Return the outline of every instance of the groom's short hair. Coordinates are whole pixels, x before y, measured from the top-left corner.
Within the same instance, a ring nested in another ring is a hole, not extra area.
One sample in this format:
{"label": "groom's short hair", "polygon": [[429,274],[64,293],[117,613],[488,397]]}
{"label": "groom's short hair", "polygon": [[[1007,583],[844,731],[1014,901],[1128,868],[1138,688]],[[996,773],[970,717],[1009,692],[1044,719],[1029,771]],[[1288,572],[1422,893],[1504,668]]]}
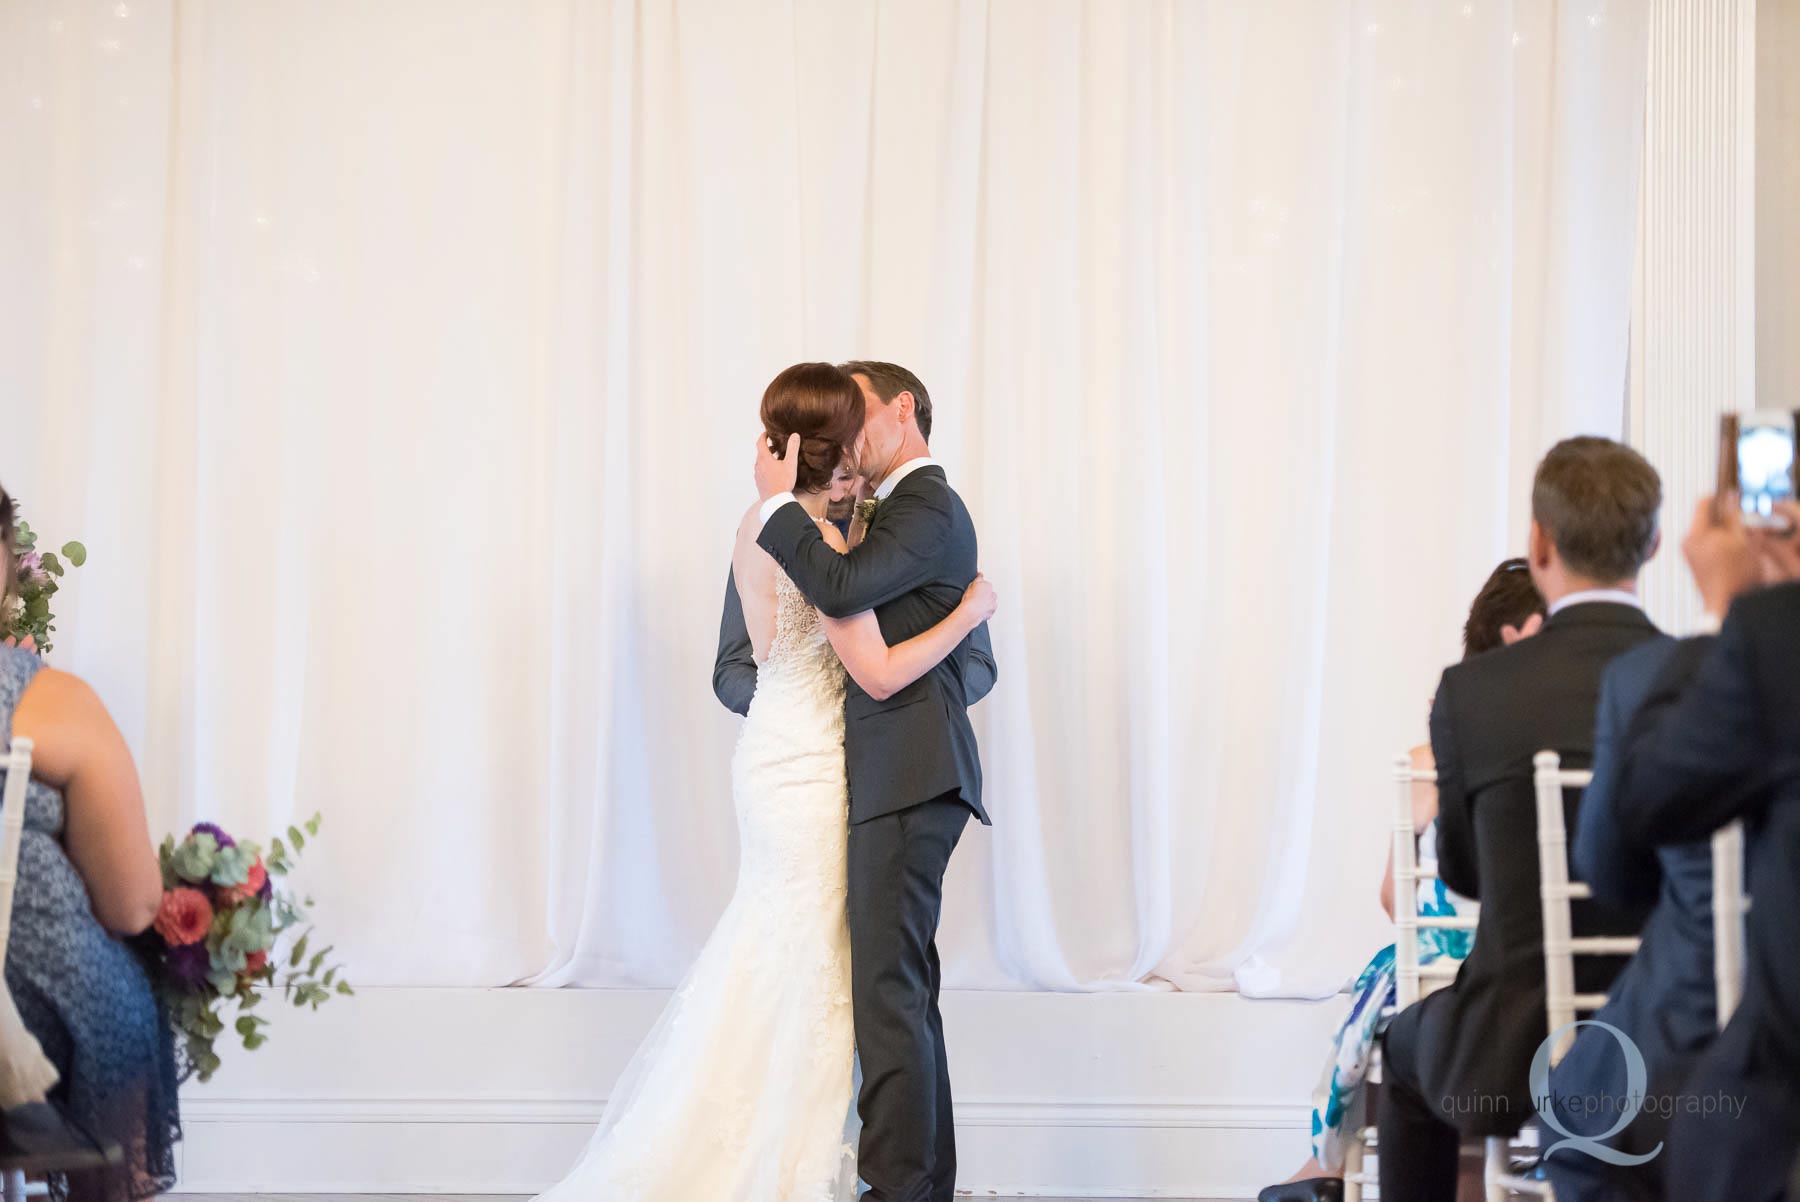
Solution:
{"label": "groom's short hair", "polygon": [[909,370],[896,364],[880,361],[859,360],[840,364],[840,370],[853,375],[861,375],[868,379],[871,388],[885,404],[891,404],[901,392],[910,392],[914,399],[915,418],[922,436],[929,441],[932,421],[931,399],[921,380]]}

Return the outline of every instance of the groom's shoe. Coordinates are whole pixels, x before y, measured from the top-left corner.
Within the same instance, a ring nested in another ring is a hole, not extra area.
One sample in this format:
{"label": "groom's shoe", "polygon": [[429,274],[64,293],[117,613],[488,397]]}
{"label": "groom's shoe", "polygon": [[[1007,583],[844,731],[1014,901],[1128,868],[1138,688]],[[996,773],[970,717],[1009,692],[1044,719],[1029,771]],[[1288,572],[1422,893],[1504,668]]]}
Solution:
{"label": "groom's shoe", "polygon": [[1257,1202],[1342,1202],[1344,1195],[1344,1184],[1341,1177],[1318,1177],[1264,1188],[1257,1196]]}

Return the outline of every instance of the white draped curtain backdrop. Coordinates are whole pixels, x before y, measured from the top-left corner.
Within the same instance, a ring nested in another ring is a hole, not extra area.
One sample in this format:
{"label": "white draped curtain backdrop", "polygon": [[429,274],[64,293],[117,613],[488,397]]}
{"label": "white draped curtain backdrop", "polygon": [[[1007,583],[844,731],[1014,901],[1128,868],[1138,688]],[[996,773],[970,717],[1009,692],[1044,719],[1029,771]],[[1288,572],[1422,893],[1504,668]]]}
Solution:
{"label": "white draped curtain backdrop", "polygon": [[998,690],[975,711],[996,827],[967,834],[946,886],[946,980],[971,988],[1331,991],[1379,944],[1387,753],[1422,739],[1429,693],[1480,579],[1523,540],[1529,467],[1557,436],[1621,431],[1645,68],[1643,8],[1605,0],[917,0],[271,2],[8,0],[0,20],[0,476],[48,538],[83,537],[93,556],[64,592],[57,662],[94,680],[135,746],[159,829],[206,817],[255,837],[322,809],[304,880],[359,983],[669,985],[683,973],[731,890],[737,850],[726,766],[737,726],[708,690],[718,611],[765,381],[801,358],[887,357],[916,369],[935,399],[934,449],[978,520],[983,568],[999,585]]}

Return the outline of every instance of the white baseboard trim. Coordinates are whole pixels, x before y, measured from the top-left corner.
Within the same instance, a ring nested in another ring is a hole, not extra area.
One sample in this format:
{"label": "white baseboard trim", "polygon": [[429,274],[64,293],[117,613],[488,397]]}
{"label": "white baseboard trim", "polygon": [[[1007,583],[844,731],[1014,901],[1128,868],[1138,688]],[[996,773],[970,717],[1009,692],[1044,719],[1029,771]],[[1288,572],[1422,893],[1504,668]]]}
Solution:
{"label": "white baseboard trim", "polygon": [[[594,991],[385,989],[312,1014],[283,1015],[263,1052],[230,1054],[216,1082],[184,1094],[180,1193],[356,1193],[537,1194],[574,1161],[605,1106],[604,1092],[663,1003],[661,994]],[[1288,1176],[1306,1157],[1310,1089],[1342,1005],[1245,1001],[1233,995],[1066,995],[947,994],[944,1009],[958,1093],[959,1193],[986,1197],[1216,1200],[1253,1198],[1259,1187]]]}
{"label": "white baseboard trim", "polygon": [[[531,1098],[454,1098],[224,1097],[189,1099],[181,1110],[185,1123],[280,1124],[452,1124],[475,1125],[540,1124],[597,1124],[605,1107],[605,1099]],[[956,1107],[958,1126],[1033,1129],[1083,1128],[1237,1130],[1308,1129],[1311,1110],[1305,1106],[1225,1100],[1080,1102],[1019,1099],[958,1099]]]}

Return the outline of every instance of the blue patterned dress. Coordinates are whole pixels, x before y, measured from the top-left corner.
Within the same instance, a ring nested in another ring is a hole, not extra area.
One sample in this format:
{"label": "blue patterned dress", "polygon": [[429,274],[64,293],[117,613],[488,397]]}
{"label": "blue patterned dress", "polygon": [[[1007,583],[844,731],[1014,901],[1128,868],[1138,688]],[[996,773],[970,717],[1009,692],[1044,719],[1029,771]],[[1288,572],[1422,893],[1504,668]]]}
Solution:
{"label": "blue patterned dress", "polygon": [[[1333,1053],[1313,1094],[1312,1137],[1314,1158],[1329,1175],[1344,1172],[1346,1136],[1366,1124],[1364,1087],[1375,1043],[1396,1000],[1396,964],[1393,944],[1378,951],[1359,975],[1351,991],[1351,1009],[1334,1037]],[[1429,929],[1419,931],[1421,965],[1446,956],[1460,961],[1469,955],[1473,932]],[[1418,881],[1418,912],[1423,916],[1442,917],[1456,914],[1456,897],[1436,878]],[[1420,865],[1435,867],[1436,821],[1420,836]]]}
{"label": "blue patterned dress", "polygon": [[[121,1145],[127,1154],[124,1171],[83,1174],[51,1183],[58,1196],[116,1202],[146,1198],[167,1190],[175,1181],[173,1146],[180,1136],[174,1037],[142,965],[126,944],[108,934],[93,914],[87,887],[62,846],[66,807],[61,792],[34,780],[29,786],[13,914],[4,972],[22,1018],[62,1076],[50,1097],[93,1132]],[[35,653],[0,646],[0,733],[10,747],[13,714],[20,697],[43,664]]]}

